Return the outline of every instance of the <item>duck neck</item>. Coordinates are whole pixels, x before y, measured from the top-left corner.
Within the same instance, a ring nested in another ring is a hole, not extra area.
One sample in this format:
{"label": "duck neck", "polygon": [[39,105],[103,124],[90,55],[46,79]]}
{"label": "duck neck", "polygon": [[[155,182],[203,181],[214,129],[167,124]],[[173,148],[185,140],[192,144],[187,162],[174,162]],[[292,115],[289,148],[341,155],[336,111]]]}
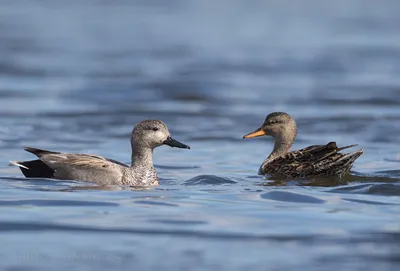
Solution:
{"label": "duck neck", "polygon": [[288,141],[275,140],[274,148],[270,155],[269,154],[268,160],[271,160],[276,158],[280,156],[289,152],[292,145],[292,142]]}
{"label": "duck neck", "polygon": [[279,134],[275,136],[274,137],[275,142],[273,151],[271,153],[266,160],[270,161],[276,158],[289,152],[292,145],[295,139],[296,135],[296,130],[294,127],[294,131],[287,132],[282,134]]}
{"label": "duck neck", "polygon": [[132,144],[131,168],[139,168],[137,167],[148,169],[154,169],[152,155],[154,150],[148,147],[137,145]]}

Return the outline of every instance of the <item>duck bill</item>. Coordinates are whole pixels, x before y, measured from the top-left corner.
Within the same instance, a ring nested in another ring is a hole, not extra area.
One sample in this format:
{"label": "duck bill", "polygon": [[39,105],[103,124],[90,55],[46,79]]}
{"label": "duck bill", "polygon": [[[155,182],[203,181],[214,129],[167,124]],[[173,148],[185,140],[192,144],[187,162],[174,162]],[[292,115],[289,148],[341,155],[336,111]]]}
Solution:
{"label": "duck bill", "polygon": [[189,146],[182,143],[176,140],[171,137],[169,137],[162,143],[171,147],[181,148],[190,149],[190,147]]}
{"label": "duck bill", "polygon": [[255,131],[248,134],[242,137],[245,139],[249,138],[253,138],[257,137],[266,136],[267,134],[260,128],[256,130]]}

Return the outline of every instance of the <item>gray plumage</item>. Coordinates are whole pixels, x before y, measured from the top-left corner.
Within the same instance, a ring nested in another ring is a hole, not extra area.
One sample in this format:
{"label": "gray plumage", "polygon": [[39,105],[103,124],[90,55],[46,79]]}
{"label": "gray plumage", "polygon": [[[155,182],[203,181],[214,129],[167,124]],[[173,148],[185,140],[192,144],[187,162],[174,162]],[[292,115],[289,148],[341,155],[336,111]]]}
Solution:
{"label": "gray plumage", "polygon": [[185,148],[190,149],[190,147],[177,141],[172,138],[168,129],[162,121],[156,120],[145,120],[136,125],[132,131],[131,140],[132,158],[131,167],[117,161],[94,155],[82,154],[75,154],[55,152],[28,147],[25,147],[25,150],[34,154],[40,159],[38,160],[20,162],[16,161],[11,161],[12,164],[19,166],[21,170],[26,177],[34,177],[49,178],[65,180],[76,180],[93,182],[102,185],[120,185],[143,186],[151,186],[160,184],[157,173],[153,165],[152,157],[154,148],[163,145],[168,145],[172,147]]}

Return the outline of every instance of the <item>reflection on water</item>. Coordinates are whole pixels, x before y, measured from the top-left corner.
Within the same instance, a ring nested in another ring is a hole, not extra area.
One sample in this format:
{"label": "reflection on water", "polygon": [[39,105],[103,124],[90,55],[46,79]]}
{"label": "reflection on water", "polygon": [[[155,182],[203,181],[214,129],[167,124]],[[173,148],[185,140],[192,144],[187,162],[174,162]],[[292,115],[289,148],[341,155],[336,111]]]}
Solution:
{"label": "reflection on water", "polygon": [[[69,1],[22,1],[0,1],[0,166],[0,240],[0,270],[69,270],[73,269],[124,270],[135,268],[139,270],[299,270],[347,270],[370,269],[397,270],[399,261],[400,131],[399,30],[398,1],[388,0],[382,4],[371,0],[324,2],[310,0],[289,4],[279,1],[138,1],[117,0],[110,2],[93,0]],[[9,160],[32,159],[31,155],[22,150],[25,145],[60,151],[92,153],[126,162],[130,160],[129,136],[134,124],[143,119],[163,119],[175,136],[193,147],[189,152],[172,152],[167,147],[155,150],[154,160],[162,185],[156,188],[96,187],[87,183],[22,178],[18,168],[7,166]],[[355,163],[354,172],[339,183],[335,180],[275,182],[257,175],[258,168],[272,148],[272,139],[243,141],[241,136],[260,124],[268,112],[286,111],[295,117],[299,129],[294,149],[335,141],[344,146],[356,143],[366,151]]]}

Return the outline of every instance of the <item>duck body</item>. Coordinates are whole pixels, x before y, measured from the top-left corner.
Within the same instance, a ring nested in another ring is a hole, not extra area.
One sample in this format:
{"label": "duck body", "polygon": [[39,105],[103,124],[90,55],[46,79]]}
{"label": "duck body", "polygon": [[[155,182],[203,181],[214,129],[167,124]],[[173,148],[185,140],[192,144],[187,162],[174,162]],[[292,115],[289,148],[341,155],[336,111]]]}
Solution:
{"label": "duck body", "polygon": [[352,167],[356,159],[363,154],[363,149],[352,153],[340,153],[341,150],[355,146],[356,145],[347,146],[342,148],[338,148],[335,142],[331,142],[326,145],[314,145],[309,147],[284,154],[272,159],[266,159],[260,167],[258,173],[261,175],[270,175],[287,179],[306,179],[315,177],[332,176],[342,176],[348,173]]}
{"label": "duck body", "polygon": [[353,145],[338,148],[336,142],[331,142],[325,145],[313,145],[300,150],[290,151],[292,145],[297,134],[297,127],[293,118],[288,114],[284,112],[275,112],[268,115],[260,128],[244,136],[244,138],[250,138],[268,135],[272,136],[275,140],[274,149],[265,161],[261,165],[258,173],[261,175],[269,175],[275,177],[286,179],[312,179],[317,177],[330,176],[337,176],[341,177],[349,172],[357,158],[364,154],[362,149],[352,153],[341,153],[342,150],[357,146]]}
{"label": "duck body", "polygon": [[172,147],[185,148],[190,148],[190,147],[177,141],[171,137],[166,125],[162,122],[157,120],[150,120],[141,122],[134,127],[131,138],[132,154],[132,162],[130,166],[112,159],[109,159],[99,156],[87,154],[78,154],[55,152],[25,146],[25,150],[37,156],[39,160],[23,161],[11,161],[12,164],[19,166],[22,172],[26,177],[35,178],[47,178],[63,180],[75,180],[91,182],[101,185],[119,185],[142,186],[153,186],[159,184],[159,179],[156,171],[153,165],[152,156],[154,148],[163,145],[168,145]]}
{"label": "duck body", "polygon": [[156,170],[153,166],[143,167],[132,167],[114,160],[105,158],[100,156],[84,154],[76,154],[56,152],[28,147],[23,148],[41,159],[36,160],[19,162],[14,162],[14,164],[19,166],[22,172],[26,177],[35,178],[46,178],[62,180],[77,180],[91,182],[101,185],[128,185],[135,186],[139,185],[148,186],[158,185],[159,181]]}

